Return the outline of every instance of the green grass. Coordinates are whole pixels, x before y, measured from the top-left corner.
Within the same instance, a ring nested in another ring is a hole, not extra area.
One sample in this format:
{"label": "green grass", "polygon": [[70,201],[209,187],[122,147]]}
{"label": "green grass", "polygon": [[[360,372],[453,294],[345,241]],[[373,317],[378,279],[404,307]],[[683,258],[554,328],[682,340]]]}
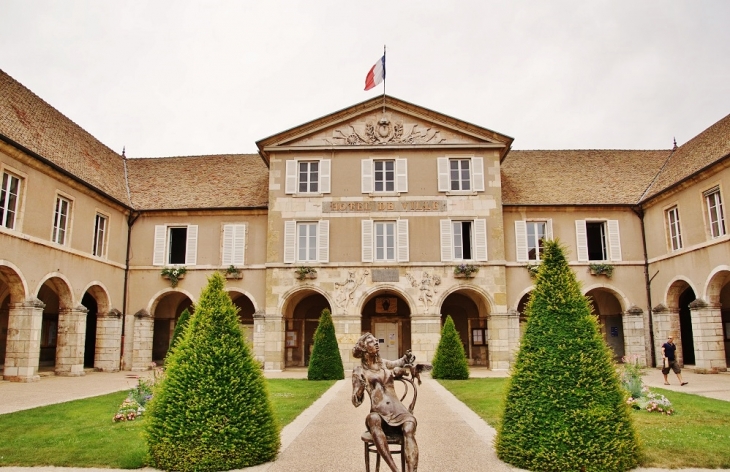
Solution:
{"label": "green grass", "polygon": [[[632,417],[643,447],[642,467],[676,468],[730,468],[730,414],[730,402],[712,399],[695,395],[655,388],[651,390],[664,395],[672,402],[676,414],[670,416],[634,410]],[[508,379],[500,378],[480,378],[463,381],[451,381],[443,380],[439,382],[492,426],[496,428],[499,424],[504,404],[504,395]]]}
{"label": "green grass", "polygon": [[[0,415],[0,466],[40,466],[91,467],[132,469],[146,466],[147,449],[143,435],[144,417],[136,421],[114,423],[112,419],[122,401],[127,397],[127,391]],[[333,385],[335,381],[310,381],[299,379],[272,379],[267,381],[276,416],[282,427],[289,423]]]}

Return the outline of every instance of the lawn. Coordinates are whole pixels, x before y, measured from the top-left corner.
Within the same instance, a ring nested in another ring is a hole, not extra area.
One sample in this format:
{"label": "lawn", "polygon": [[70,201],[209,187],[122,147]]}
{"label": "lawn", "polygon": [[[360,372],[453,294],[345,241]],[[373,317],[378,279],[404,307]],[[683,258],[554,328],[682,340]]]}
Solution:
{"label": "lawn", "polygon": [[[70,467],[90,467],[134,469],[146,466],[146,446],[143,435],[144,417],[135,421],[114,423],[112,418],[127,395],[126,391],[7,414],[0,416],[0,466],[37,466],[48,465]],[[277,418],[282,427],[289,423],[333,385],[335,381],[310,381],[299,379],[269,379],[268,384],[271,398]]]}
{"label": "lawn", "polygon": [[[730,468],[730,402],[661,389],[651,389],[664,395],[672,402],[676,414],[669,416],[641,411],[633,411],[632,416],[643,447],[642,467],[674,468]],[[480,378],[463,381],[439,381],[451,392],[480,416],[489,424],[496,427],[500,421],[507,379],[501,378]]]}

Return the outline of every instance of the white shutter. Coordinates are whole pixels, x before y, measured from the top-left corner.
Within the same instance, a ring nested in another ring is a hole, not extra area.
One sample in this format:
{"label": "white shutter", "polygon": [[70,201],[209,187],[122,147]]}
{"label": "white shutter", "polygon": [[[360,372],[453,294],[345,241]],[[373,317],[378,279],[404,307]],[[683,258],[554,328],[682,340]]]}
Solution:
{"label": "white shutter", "polygon": [[165,253],[167,238],[167,226],[163,225],[156,225],[155,228],[154,244],[153,259],[153,265],[160,266],[165,265],[166,260],[165,257]]}
{"label": "white shutter", "polygon": [[373,262],[373,220],[362,220],[361,224],[362,234],[362,262]]}
{"label": "white shutter", "polygon": [[397,221],[397,252],[398,262],[409,262],[409,242],[408,219],[401,219]]}
{"label": "white shutter", "polygon": [[441,261],[444,262],[453,261],[453,253],[452,246],[453,248],[452,233],[452,226],[451,220],[445,219],[447,220],[440,220],[440,234],[441,256]]}
{"label": "white shutter", "polygon": [[329,262],[329,220],[319,220],[317,231],[318,231],[318,261],[324,263]]}
{"label": "white shutter", "polygon": [[296,260],[296,221],[286,221],[284,231],[284,263],[294,263]]}
{"label": "white shutter", "polygon": [[472,189],[475,191],[485,191],[485,183],[483,163],[483,157],[475,157],[471,159],[472,163],[472,176],[473,182]]}
{"label": "white shutter", "polygon": [[449,163],[448,158],[444,157],[438,157],[437,160],[438,184],[438,192],[446,192],[450,190]]}
{"label": "white shutter", "polygon": [[475,248],[474,253],[474,259],[477,261],[488,261],[487,242],[487,228],[485,219],[474,220],[474,244]]}
{"label": "white shutter", "polygon": [[523,220],[515,221],[516,254],[516,262],[524,262],[528,261],[528,249],[527,245],[526,222]]}
{"label": "white shutter", "polygon": [[233,245],[234,229],[234,225],[224,225],[223,229],[222,252],[222,265],[227,267],[233,264]]}
{"label": "white shutter", "polygon": [[373,159],[363,159],[361,162],[361,185],[362,193],[368,193],[368,194],[373,192]]}
{"label": "white shutter", "polygon": [[546,232],[545,237],[548,241],[553,239],[553,234],[552,219],[547,219],[546,222]]}
{"label": "white shutter", "polygon": [[196,265],[197,259],[197,251],[198,229],[198,225],[188,225],[187,228],[186,254],[185,261],[185,265]]}
{"label": "white shutter", "polygon": [[579,262],[584,262],[588,261],[587,233],[586,224],[585,220],[575,220],[576,231],[576,235],[577,257]]}
{"label": "white shutter", "polygon": [[396,171],[396,192],[408,192],[408,184],[407,163],[407,159],[396,159],[395,163]]}
{"label": "white shutter", "polygon": [[607,223],[608,231],[608,235],[610,251],[610,261],[622,261],[619,228],[619,224],[618,220],[608,220]]}
{"label": "white shutter", "polygon": [[319,185],[320,193],[331,193],[331,159],[322,159],[320,162],[320,180]]}
{"label": "white shutter", "polygon": [[293,194],[297,193],[297,176],[298,160],[287,160],[286,163],[285,191],[285,194]]}
{"label": "white shutter", "polygon": [[247,226],[242,224],[238,225],[230,225],[233,226],[232,249],[232,262],[228,265],[241,266],[245,264],[245,242]]}

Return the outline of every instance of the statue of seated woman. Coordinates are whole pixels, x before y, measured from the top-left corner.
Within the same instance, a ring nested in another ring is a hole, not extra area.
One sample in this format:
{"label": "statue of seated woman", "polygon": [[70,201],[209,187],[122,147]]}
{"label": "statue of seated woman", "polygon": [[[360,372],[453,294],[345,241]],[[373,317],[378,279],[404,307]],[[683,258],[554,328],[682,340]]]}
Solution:
{"label": "statue of seated woman", "polygon": [[418,462],[418,448],[415,437],[417,422],[415,416],[401,403],[395,390],[395,380],[408,375],[419,380],[418,375],[422,370],[430,370],[428,365],[414,366],[415,356],[409,351],[400,359],[392,361],[381,358],[379,352],[379,341],[372,334],[366,333],[360,337],[352,352],[354,357],[361,359],[361,364],[354,368],[352,376],[353,387],[352,402],[356,408],[362,403],[365,391],[368,392],[371,402],[371,410],[366,419],[366,425],[378,452],[393,472],[398,472],[387,442],[387,433],[400,433],[403,437],[403,448],[405,456],[407,472],[417,472]]}

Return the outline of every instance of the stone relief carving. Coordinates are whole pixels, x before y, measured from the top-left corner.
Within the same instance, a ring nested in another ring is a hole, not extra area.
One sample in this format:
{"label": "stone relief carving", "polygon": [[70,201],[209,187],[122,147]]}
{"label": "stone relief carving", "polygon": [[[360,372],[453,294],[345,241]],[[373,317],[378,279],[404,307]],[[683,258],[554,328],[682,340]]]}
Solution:
{"label": "stone relief carving", "polygon": [[435,274],[432,275],[424,271],[419,281],[410,272],[406,272],[406,277],[409,281],[412,287],[420,290],[420,294],[418,300],[422,302],[427,312],[432,304],[433,306],[435,296],[437,292],[434,286],[441,285],[441,277]]}
{"label": "stone relief carving", "polygon": [[359,286],[363,284],[370,271],[366,269],[358,274],[359,271],[348,271],[348,277],[343,283],[335,282],[335,300],[339,308],[345,313],[349,304],[354,299],[354,293]]}
{"label": "stone relief carving", "polygon": [[383,117],[375,124],[369,121],[363,126],[348,125],[349,129],[336,129],[333,133],[332,140],[324,139],[328,144],[339,145],[366,145],[389,144],[437,144],[446,141],[440,137],[440,131],[429,127],[424,130],[417,124],[392,123],[389,119]]}

